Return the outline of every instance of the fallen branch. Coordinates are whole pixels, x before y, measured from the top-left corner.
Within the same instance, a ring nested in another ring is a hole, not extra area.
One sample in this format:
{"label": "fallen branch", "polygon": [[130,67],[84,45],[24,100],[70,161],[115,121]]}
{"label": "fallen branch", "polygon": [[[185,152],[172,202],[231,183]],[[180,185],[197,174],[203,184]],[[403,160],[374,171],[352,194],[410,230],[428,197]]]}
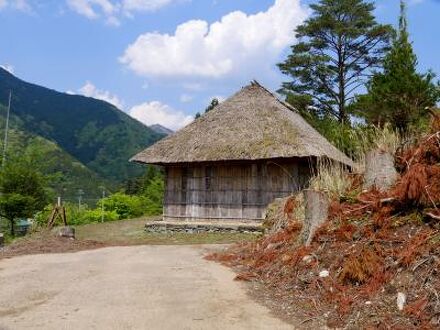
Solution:
{"label": "fallen branch", "polygon": [[430,217],[435,220],[440,221],[440,215],[437,215],[431,212],[426,212],[425,215]]}

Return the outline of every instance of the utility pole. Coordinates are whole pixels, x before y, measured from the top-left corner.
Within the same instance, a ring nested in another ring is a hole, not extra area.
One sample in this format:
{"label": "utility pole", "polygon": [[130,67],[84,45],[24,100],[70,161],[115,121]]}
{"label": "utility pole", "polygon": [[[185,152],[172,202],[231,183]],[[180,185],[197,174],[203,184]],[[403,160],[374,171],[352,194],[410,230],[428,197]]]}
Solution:
{"label": "utility pole", "polygon": [[[11,104],[12,94],[12,90],[10,90],[8,103],[7,114],[5,129],[4,146],[2,162],[2,168],[4,168],[6,161],[6,157],[8,138],[9,120]],[[3,243],[3,235],[4,234],[0,233],[0,248]],[[1,232],[2,221],[2,217],[0,217],[0,230]]]}
{"label": "utility pole", "polygon": [[105,191],[105,187],[103,186],[99,187],[102,189],[102,193],[101,206],[101,222],[104,222],[104,205]]}
{"label": "utility pole", "polygon": [[10,90],[9,96],[9,100],[8,104],[6,122],[5,128],[4,143],[3,153],[2,164],[2,168],[4,168],[6,162],[6,158],[8,139],[9,121],[10,115],[10,111],[12,95],[12,90]]}
{"label": "utility pole", "polygon": [[78,209],[81,210],[81,208],[82,196],[84,195],[84,191],[81,189],[79,189],[78,192]]}

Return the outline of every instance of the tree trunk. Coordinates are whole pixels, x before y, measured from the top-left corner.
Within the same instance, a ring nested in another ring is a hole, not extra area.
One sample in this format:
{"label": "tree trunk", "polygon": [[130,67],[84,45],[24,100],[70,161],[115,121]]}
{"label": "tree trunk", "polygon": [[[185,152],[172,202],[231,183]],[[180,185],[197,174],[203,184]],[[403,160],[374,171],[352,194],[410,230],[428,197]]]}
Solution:
{"label": "tree trunk", "polygon": [[345,123],[346,118],[345,107],[345,97],[346,99],[345,90],[345,68],[343,48],[343,43],[341,39],[341,36],[338,36],[338,71],[339,89],[338,102],[339,118],[339,122],[341,123]]}
{"label": "tree trunk", "polygon": [[327,220],[328,216],[329,203],[329,199],[327,195],[323,192],[310,189],[304,190],[305,213],[305,217],[302,230],[300,237],[301,243],[306,245],[306,246],[310,245],[317,229],[321,225]]}
{"label": "tree trunk", "polygon": [[386,191],[392,187],[395,183],[398,177],[398,174],[394,166],[394,157],[389,153],[378,149],[370,151],[366,154],[365,165],[365,174],[364,189],[368,189],[375,188],[381,191]]}
{"label": "tree trunk", "polygon": [[10,233],[13,238],[15,235],[14,220],[9,219],[10,223]]}

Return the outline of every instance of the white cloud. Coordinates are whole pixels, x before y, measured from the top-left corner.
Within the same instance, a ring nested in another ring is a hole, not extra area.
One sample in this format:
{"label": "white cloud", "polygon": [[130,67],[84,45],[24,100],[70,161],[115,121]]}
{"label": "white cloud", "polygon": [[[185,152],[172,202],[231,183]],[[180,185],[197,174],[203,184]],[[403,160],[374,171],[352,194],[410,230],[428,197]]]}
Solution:
{"label": "white cloud", "polygon": [[[12,74],[14,74],[14,67],[12,65],[8,64],[3,64],[5,65],[0,65],[0,67]],[[0,3],[1,5],[1,1]]]}
{"label": "white cloud", "polygon": [[108,0],[67,0],[68,7],[79,14],[84,16],[90,19],[94,19],[98,18],[102,14],[108,17],[112,17],[112,15],[119,9],[113,3]]}
{"label": "white cloud", "polygon": [[[108,102],[108,103],[112,104],[119,109],[124,109],[124,105],[123,101],[119,99],[116,95],[110,93],[110,92],[98,89],[96,86],[91,83],[92,82],[87,81],[84,86],[77,90],[80,94],[89,97],[91,97]],[[71,91],[67,91],[67,93],[71,93]]]}
{"label": "white cloud", "polygon": [[240,73],[244,70],[260,72],[264,70],[269,70],[284,49],[294,41],[294,28],[303,21],[307,15],[308,11],[302,7],[299,0],[276,0],[273,6],[266,11],[252,15],[248,15],[240,11],[236,11],[223,16],[220,21],[215,22],[210,25],[204,20],[192,20],[179,25],[173,35],[151,32],[140,35],[134,43],[128,46],[120,60],[137,74],[147,76],[163,76],[167,77],[176,76],[217,78]]}
{"label": "white cloud", "polygon": [[[173,130],[176,130],[188,124],[193,121],[193,117],[185,114],[181,111],[177,111],[170,106],[157,101],[153,101],[151,102],[146,102],[134,106],[127,111],[126,112],[132,117],[149,126],[155,124],[160,124]],[[115,95],[107,91],[99,89],[91,82],[87,81],[84,85],[75,92],[69,90],[65,92],[71,95],[80,94],[89,97],[91,97],[105,101],[114,105],[119,109],[124,110],[125,106],[123,101]]]}
{"label": "white cloud", "polygon": [[194,98],[193,96],[185,93],[180,96],[180,102],[184,103],[188,103],[192,101]]}
{"label": "white cloud", "polygon": [[209,103],[212,102],[213,99],[217,99],[219,102],[220,103],[224,102],[227,99],[224,96],[220,95],[213,95],[215,96],[211,96],[208,100]]}
{"label": "white cloud", "polygon": [[184,83],[183,86],[184,89],[191,91],[202,91],[204,88],[202,84],[198,83]]}
{"label": "white cloud", "polygon": [[[67,6],[76,13],[86,17],[86,18],[93,19],[104,18],[108,25],[119,26],[120,24],[119,16],[131,16],[136,12],[151,12],[156,11],[172,3],[184,1],[185,0],[66,0]],[[5,0],[0,0],[0,6],[2,1],[7,1]],[[24,0],[16,0],[20,2]]]}
{"label": "white cloud", "polygon": [[27,0],[0,0],[0,10],[4,9],[9,8],[16,10],[25,12],[30,13],[32,12],[32,8],[30,4],[29,4]]}
{"label": "white cloud", "polygon": [[135,106],[130,109],[129,113],[132,117],[149,126],[151,125],[158,124],[173,130],[177,130],[183,127],[192,122],[194,118],[191,116],[186,115],[182,112],[176,110],[169,106],[158,101],[154,101],[150,102],[146,102]]}
{"label": "white cloud", "polygon": [[106,20],[106,24],[111,26],[115,26],[116,27],[121,25],[121,23],[119,19],[117,17],[113,16],[109,16]]}
{"label": "white cloud", "polygon": [[173,0],[123,0],[122,4],[124,9],[129,12],[138,11],[154,11],[166,6],[173,2]]}

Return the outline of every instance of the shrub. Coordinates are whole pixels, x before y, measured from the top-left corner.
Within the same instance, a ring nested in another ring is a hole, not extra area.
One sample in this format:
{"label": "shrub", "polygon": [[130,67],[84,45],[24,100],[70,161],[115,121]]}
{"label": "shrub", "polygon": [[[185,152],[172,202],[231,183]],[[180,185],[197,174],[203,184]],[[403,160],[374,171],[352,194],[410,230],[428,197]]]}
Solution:
{"label": "shrub", "polygon": [[143,216],[146,212],[146,207],[148,203],[148,198],[141,196],[132,196],[121,193],[117,193],[101,200],[98,204],[104,203],[104,207],[106,211],[114,211],[117,215],[119,219],[126,219],[138,217]]}
{"label": "shrub", "polygon": [[102,221],[103,220],[105,222],[118,220],[120,218],[119,217],[116,211],[104,211],[103,213],[101,209],[94,209],[92,210],[85,210],[81,212],[79,217],[74,220],[77,220],[73,223],[79,225],[77,224],[97,223]]}

